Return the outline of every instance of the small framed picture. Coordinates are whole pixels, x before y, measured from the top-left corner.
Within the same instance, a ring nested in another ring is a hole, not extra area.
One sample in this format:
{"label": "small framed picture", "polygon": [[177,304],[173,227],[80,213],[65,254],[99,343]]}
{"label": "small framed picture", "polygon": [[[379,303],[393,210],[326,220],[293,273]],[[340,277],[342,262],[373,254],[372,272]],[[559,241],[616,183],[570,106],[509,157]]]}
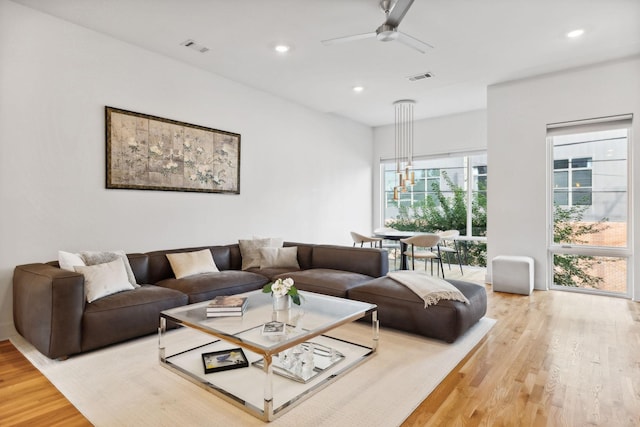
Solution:
{"label": "small framed picture", "polygon": [[263,325],[262,331],[262,335],[268,336],[279,335],[285,335],[285,325],[283,322],[275,321],[271,321]]}
{"label": "small framed picture", "polygon": [[202,358],[205,372],[207,374],[227,370],[245,367],[248,367],[248,362],[242,348],[235,348],[233,349],[225,350],[207,353],[202,354]]}

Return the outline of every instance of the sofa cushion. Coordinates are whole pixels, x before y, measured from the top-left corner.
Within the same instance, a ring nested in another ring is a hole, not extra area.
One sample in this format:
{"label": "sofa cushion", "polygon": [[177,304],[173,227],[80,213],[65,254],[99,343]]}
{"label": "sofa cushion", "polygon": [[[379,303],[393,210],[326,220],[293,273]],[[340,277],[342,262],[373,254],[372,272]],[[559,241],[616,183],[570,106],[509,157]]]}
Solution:
{"label": "sofa cushion", "polygon": [[179,253],[174,253],[166,254],[175,276],[178,279],[197,274],[217,272],[219,271],[214,261],[210,250],[206,249],[202,249],[204,250]]}
{"label": "sofa cushion", "polygon": [[284,273],[274,277],[274,279],[280,278],[284,279],[289,277],[293,279],[297,289],[329,295],[346,298],[348,290],[355,285],[372,280],[371,276],[346,271],[318,268],[313,269],[298,271]]}
{"label": "sofa cushion", "polygon": [[291,247],[295,246],[297,249],[297,260],[301,270],[304,270],[312,268],[312,256],[313,250],[316,245],[312,244],[301,243],[291,242],[285,242],[283,246],[286,247]]}
{"label": "sofa cushion", "polygon": [[263,268],[265,269],[257,268],[252,268],[246,271],[259,274],[266,277],[271,281],[273,281],[278,277],[284,277],[288,273],[299,271],[302,269],[296,268],[269,267],[271,268]]}
{"label": "sofa cushion", "polygon": [[425,308],[423,300],[405,286],[388,277],[382,277],[353,287],[348,290],[348,298],[378,305],[378,317],[381,326],[397,329],[449,342],[453,342],[468,329],[486,314],[487,302],[486,291],[483,286],[468,282],[457,280],[446,280],[461,291],[469,301],[469,305],[459,301],[443,300],[434,305]]}
{"label": "sofa cushion", "polygon": [[219,295],[231,295],[259,289],[270,280],[262,275],[246,271],[227,270],[214,273],[208,273],[200,274],[179,279],[172,278],[163,280],[156,283],[157,286],[173,289],[188,295],[189,303],[194,303],[209,300]]}
{"label": "sofa cushion", "polygon": [[149,284],[148,277],[148,272],[149,268],[148,261],[148,257],[146,254],[138,253],[129,253],[127,257],[137,283],[140,284]]}
{"label": "sofa cushion", "polygon": [[187,296],[175,290],[149,285],[145,285],[130,291],[114,294],[103,298],[86,305],[82,320],[82,337],[81,344],[82,352],[140,336],[157,332],[159,324],[159,315],[161,311],[187,304],[188,300]]}

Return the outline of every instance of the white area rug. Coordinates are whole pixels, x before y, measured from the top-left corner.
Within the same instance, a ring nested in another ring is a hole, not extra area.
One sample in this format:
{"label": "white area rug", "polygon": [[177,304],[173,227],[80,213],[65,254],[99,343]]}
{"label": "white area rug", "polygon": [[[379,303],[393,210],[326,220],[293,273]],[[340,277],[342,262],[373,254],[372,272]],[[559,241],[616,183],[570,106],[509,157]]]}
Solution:
{"label": "white area rug", "polygon": [[[146,337],[61,361],[50,360],[38,352],[19,335],[10,340],[95,426],[258,426],[266,424],[163,367],[158,363],[157,336]],[[392,330],[381,329],[377,354],[269,425],[275,426],[392,426],[401,424],[447,375],[488,332],[495,323],[494,319],[484,318],[453,344],[447,344]],[[344,338],[353,338],[367,343],[371,333],[370,325],[357,323],[343,326],[339,334]]]}

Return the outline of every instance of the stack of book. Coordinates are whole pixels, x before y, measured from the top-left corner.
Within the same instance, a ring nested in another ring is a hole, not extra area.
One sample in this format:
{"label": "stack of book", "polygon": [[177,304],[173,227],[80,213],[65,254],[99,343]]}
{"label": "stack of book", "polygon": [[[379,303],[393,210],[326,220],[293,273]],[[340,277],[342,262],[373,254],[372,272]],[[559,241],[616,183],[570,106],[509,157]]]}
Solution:
{"label": "stack of book", "polygon": [[218,296],[209,302],[206,309],[206,313],[207,317],[217,317],[238,316],[242,316],[247,306],[248,297],[232,296]]}

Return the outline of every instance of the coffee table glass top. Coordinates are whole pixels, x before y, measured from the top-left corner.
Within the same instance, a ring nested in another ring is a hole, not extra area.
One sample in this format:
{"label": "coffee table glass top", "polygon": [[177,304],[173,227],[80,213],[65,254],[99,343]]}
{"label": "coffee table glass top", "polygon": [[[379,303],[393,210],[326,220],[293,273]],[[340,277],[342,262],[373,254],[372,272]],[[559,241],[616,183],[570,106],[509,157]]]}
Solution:
{"label": "coffee table glass top", "polygon": [[[258,290],[240,295],[248,296],[248,306],[243,316],[206,318],[206,302],[193,304],[163,311],[161,316],[171,321],[204,331],[262,354],[274,354],[297,343],[302,342],[340,325],[354,321],[377,309],[376,305],[372,304],[308,292],[300,291],[303,303],[299,306],[292,304],[291,310],[273,311],[271,295]],[[273,319],[287,324],[286,335],[268,336],[262,335],[262,326]]]}

